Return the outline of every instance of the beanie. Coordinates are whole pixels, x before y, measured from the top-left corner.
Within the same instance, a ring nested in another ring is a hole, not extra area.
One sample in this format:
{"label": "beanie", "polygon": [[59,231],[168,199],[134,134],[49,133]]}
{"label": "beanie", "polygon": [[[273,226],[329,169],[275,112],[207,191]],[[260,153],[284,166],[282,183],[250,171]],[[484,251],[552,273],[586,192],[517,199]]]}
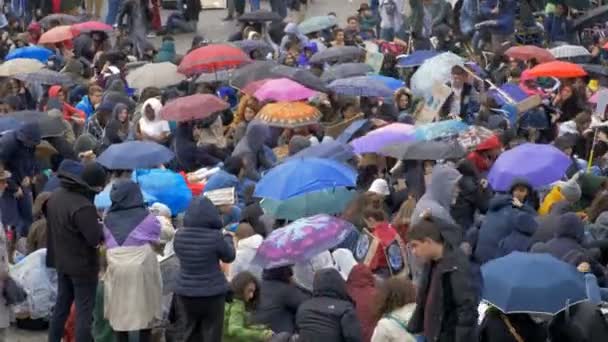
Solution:
{"label": "beanie", "polygon": [[390,192],[387,181],[381,178],[378,178],[373,181],[369,189],[368,188],[368,192],[372,192],[381,195],[386,196],[390,195]]}
{"label": "beanie", "polygon": [[581,197],[581,191],[580,187],[577,182],[577,180],[574,176],[573,178],[565,182],[560,182],[559,187],[561,193],[567,201],[571,203],[575,203],[579,201]]}
{"label": "beanie", "polygon": [[92,188],[104,188],[106,181],[106,174],[105,170],[101,165],[96,162],[92,162],[85,165],[84,169],[81,176],[82,180],[88,185]]}

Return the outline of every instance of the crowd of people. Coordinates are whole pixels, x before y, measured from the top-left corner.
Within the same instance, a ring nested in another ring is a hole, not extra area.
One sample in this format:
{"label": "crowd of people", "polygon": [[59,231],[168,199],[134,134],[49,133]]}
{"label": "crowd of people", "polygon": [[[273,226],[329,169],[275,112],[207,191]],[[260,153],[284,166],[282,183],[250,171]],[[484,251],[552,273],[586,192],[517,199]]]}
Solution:
{"label": "crowd of people", "polygon": [[[158,0],[110,0],[102,19],[102,1],[25,1],[5,1],[0,16],[0,199],[0,341],[13,341],[8,328],[48,330],[48,342],[197,341],[334,341],[543,342],[608,340],[608,324],[600,308],[608,297],[608,132],[605,113],[608,100],[607,41],[601,21],[608,8],[576,1],[446,0],[373,0],[340,21],[335,13],[307,18],[307,0],[269,0],[270,11],[261,10],[260,0],[229,0],[226,21],[238,20],[238,31],[223,41],[210,42],[198,22],[201,1],[181,0],[162,26]],[[535,255],[551,256],[560,272],[570,274],[569,283],[535,288],[536,279],[516,277],[518,268],[503,272],[504,281],[495,282],[493,268],[515,256],[536,262]],[[178,54],[174,36],[196,32],[189,52]],[[340,227],[345,232],[313,243],[314,231]],[[272,243],[282,260],[265,260]],[[150,38],[162,34],[162,44],[156,48]],[[552,299],[556,310],[543,309]],[[573,290],[580,284],[582,297]]]}

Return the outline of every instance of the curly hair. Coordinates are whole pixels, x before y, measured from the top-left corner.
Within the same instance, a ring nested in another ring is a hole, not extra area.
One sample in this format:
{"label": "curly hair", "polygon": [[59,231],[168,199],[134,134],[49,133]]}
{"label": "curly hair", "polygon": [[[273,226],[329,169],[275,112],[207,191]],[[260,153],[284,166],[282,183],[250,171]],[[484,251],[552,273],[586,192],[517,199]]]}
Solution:
{"label": "curly hair", "polygon": [[374,309],[375,307],[374,316],[376,320],[380,320],[385,315],[408,304],[416,302],[416,290],[412,282],[408,279],[404,277],[391,277],[381,284],[376,295]]}
{"label": "curly hair", "polygon": [[256,113],[259,111],[260,107],[258,100],[255,97],[247,95],[243,95],[237,107],[234,119],[231,126],[236,126],[241,122],[245,121],[245,109],[249,108],[253,109]]}
{"label": "curly hair", "polygon": [[[255,310],[259,302],[260,294],[260,286],[258,281],[256,277],[251,273],[247,271],[244,271],[239,273],[232,279],[231,284],[231,288],[233,292],[234,298],[241,300],[245,303],[246,310],[251,311]],[[245,290],[247,286],[252,283],[255,284],[255,290],[253,298],[247,300],[245,297]]]}

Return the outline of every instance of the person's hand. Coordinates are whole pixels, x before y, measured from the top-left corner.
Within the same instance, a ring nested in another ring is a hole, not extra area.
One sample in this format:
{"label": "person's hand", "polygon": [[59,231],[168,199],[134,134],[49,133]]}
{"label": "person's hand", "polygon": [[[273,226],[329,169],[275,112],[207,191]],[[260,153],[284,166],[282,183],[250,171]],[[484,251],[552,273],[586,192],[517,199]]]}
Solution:
{"label": "person's hand", "polygon": [[577,266],[577,270],[582,273],[586,273],[590,272],[590,264],[586,262],[582,262]]}
{"label": "person's hand", "polygon": [[27,177],[23,178],[23,179],[21,183],[21,187],[26,188],[30,186],[31,184],[31,182],[30,177]]}
{"label": "person's hand", "polygon": [[263,336],[264,334],[263,339],[265,341],[271,341],[274,335],[274,332],[271,330],[265,330]]}
{"label": "person's hand", "polygon": [[14,194],[14,197],[18,199],[22,198],[23,196],[23,191],[21,187],[20,186]]}
{"label": "person's hand", "polygon": [[513,206],[520,208],[524,205],[523,204],[518,198],[514,197],[513,196],[512,202]]}
{"label": "person's hand", "polygon": [[486,189],[487,188],[489,183],[488,184],[488,180],[484,178],[480,180],[480,184],[482,188],[482,189]]}

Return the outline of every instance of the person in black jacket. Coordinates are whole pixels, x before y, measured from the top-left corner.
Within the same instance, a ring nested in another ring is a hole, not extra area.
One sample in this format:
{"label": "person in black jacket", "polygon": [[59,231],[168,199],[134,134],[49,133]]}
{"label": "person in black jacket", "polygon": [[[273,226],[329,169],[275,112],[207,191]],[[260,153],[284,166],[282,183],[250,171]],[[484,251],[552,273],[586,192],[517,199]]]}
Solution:
{"label": "person in black jacket", "polygon": [[57,269],[58,294],[49,329],[49,342],[60,342],[63,335],[65,323],[70,311],[71,306],[74,301],[77,310],[75,335],[77,341],[92,341],[91,327],[99,270],[99,264],[97,247],[102,241],[103,235],[99,217],[93,202],[95,195],[101,191],[105,185],[106,177],[103,167],[93,162],[85,166],[81,175],[60,171],[58,175],[61,186],[51,194],[46,206],[46,214],[48,234],[47,266]]}
{"label": "person in black jacket", "polygon": [[332,268],[318,270],[315,275],[313,283],[313,298],[301,304],[296,317],[296,327],[301,341],[306,342],[324,341],[347,342],[358,342],[363,341],[361,326],[357,316],[354,303],[348,294],[345,281],[337,270]]}
{"label": "person in black jacket", "polygon": [[175,148],[177,159],[181,167],[187,172],[194,171],[202,167],[212,167],[218,164],[228,157],[225,151],[214,145],[197,146],[194,134],[200,130],[193,123],[190,122],[186,123],[179,123],[176,132]]}
{"label": "person in black jacket", "polygon": [[460,191],[454,205],[452,205],[451,214],[455,221],[466,231],[474,224],[474,216],[477,210],[482,214],[486,213],[488,209],[488,204],[492,196],[492,192],[487,185],[487,181],[481,180],[472,162],[468,159],[464,159],[458,164],[457,169],[462,175],[458,183]]}

